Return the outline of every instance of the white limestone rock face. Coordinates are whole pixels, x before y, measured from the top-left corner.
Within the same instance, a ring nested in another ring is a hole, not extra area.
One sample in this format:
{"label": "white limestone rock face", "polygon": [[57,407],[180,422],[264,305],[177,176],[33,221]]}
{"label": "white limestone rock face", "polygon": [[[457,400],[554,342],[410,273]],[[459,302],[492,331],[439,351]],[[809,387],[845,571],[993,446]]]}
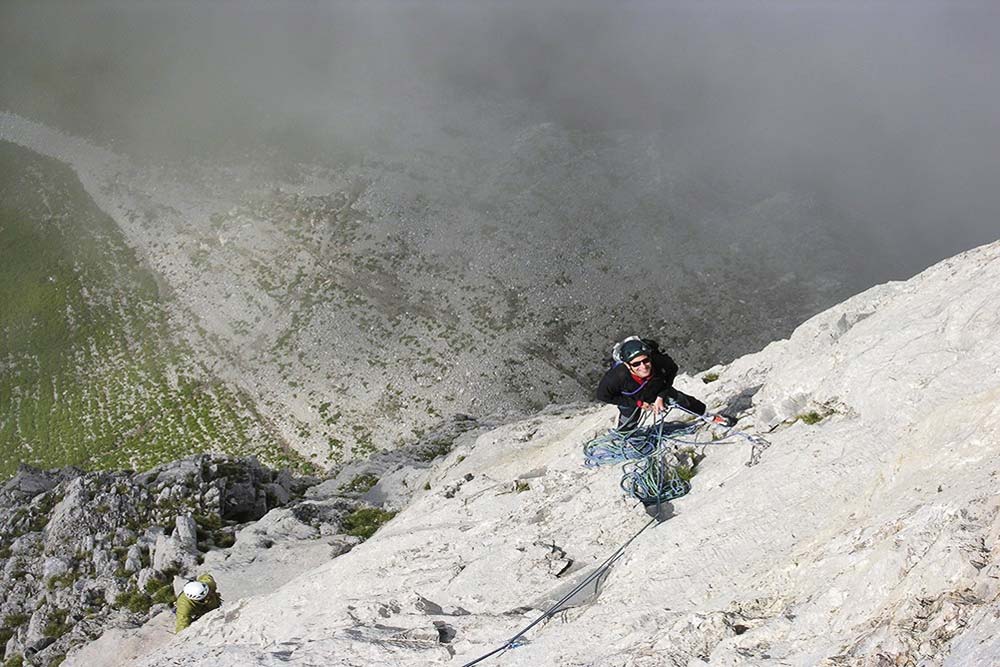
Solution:
{"label": "white limestone rock face", "polygon": [[[714,371],[721,377],[710,384],[683,377],[678,383],[716,407],[753,395],[739,428],[766,434],[772,444],[756,467],[745,467],[750,448],[744,444],[708,446],[690,494],[674,502],[670,520],[645,530],[590,595],[526,635],[527,643],[482,664],[658,667],[666,665],[999,665],[1000,495],[1000,242],[949,259],[906,282],[871,289],[803,324],[790,338]],[[579,445],[610,426],[615,410],[604,407],[575,409],[502,426],[455,450],[429,474],[429,486],[370,540],[271,592],[222,607],[135,664],[146,665],[460,665],[494,649],[537,616],[538,609],[646,525],[647,516],[620,496],[618,468],[584,469]]]}
{"label": "white limestone rock face", "polygon": [[171,535],[159,534],[156,540],[152,558],[153,568],[160,571],[173,567],[184,569],[192,568],[197,564],[196,527],[193,519],[189,516],[178,516],[175,521],[176,529]]}
{"label": "white limestone rock face", "polygon": [[134,664],[135,660],[167,643],[174,635],[174,615],[167,611],[158,614],[140,628],[112,628],[105,631],[100,637],[72,655],[64,664],[70,667],[124,667]]}
{"label": "white limestone rock face", "polygon": [[230,549],[213,551],[206,554],[201,569],[213,574],[225,599],[232,600],[273,591],[303,572],[319,566],[349,551],[360,542],[360,538],[332,532],[332,528],[347,511],[343,502],[338,500],[316,500],[304,502],[292,509],[280,508],[272,510],[258,521],[248,525],[237,532],[235,542]]}

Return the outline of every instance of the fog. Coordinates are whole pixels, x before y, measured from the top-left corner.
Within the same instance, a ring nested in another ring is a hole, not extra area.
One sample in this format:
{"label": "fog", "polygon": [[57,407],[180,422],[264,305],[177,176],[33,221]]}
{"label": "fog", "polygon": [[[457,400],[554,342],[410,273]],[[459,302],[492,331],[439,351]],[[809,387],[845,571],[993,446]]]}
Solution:
{"label": "fog", "polygon": [[478,116],[488,110],[493,126],[523,127],[547,121],[585,136],[638,136],[665,155],[673,168],[737,190],[804,192],[859,223],[894,235],[906,261],[892,270],[911,274],[935,260],[1000,236],[1000,88],[998,81],[1000,11],[991,3],[800,3],[372,2],[57,2],[4,0],[0,8],[0,108],[80,134],[147,161],[184,159],[340,161],[365,158],[373,150],[405,160],[435,147],[436,138],[456,128],[469,138],[463,150],[481,152],[487,162],[499,150],[478,133]]}

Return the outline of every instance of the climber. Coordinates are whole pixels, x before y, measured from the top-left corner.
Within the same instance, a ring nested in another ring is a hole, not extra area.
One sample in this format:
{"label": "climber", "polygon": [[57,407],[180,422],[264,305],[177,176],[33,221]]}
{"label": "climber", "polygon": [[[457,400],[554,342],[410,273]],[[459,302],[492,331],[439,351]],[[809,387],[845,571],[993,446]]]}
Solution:
{"label": "climber", "polygon": [[217,586],[213,577],[209,574],[203,574],[198,576],[196,580],[187,582],[176,601],[176,623],[175,628],[178,633],[207,613],[221,606],[221,597],[217,591]]}
{"label": "climber", "polygon": [[684,409],[707,417],[717,424],[730,427],[736,423],[736,418],[726,415],[707,415],[705,403],[679,391],[672,386],[678,370],[677,364],[666,354],[660,351],[657,342],[632,336],[615,346],[615,365],[604,374],[596,390],[596,398],[600,401],[617,405],[620,412],[617,429],[630,430],[637,426],[643,411],[649,411],[656,415],[668,409],[667,402],[671,399]]}

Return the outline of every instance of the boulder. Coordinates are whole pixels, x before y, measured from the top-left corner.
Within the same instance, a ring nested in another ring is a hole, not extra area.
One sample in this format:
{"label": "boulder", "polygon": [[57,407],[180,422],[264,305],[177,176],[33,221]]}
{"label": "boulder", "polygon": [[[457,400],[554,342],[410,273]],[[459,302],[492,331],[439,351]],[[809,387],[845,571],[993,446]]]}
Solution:
{"label": "boulder", "polygon": [[42,579],[47,580],[53,577],[64,575],[71,570],[71,564],[69,560],[61,557],[49,557],[44,560],[42,568]]}
{"label": "boulder", "polygon": [[112,560],[110,552],[107,549],[99,548],[93,551],[91,558],[94,568],[99,573],[109,570]]}
{"label": "boulder", "polygon": [[113,605],[120,594],[128,592],[129,588],[129,581],[116,578],[112,578],[108,580],[104,590],[104,600],[107,605]]}
{"label": "boulder", "polygon": [[55,487],[61,479],[61,475],[56,471],[43,471],[21,463],[15,475],[2,486],[2,492],[24,499],[30,499]]}
{"label": "boulder", "polygon": [[160,579],[157,571],[150,567],[140,569],[136,577],[136,585],[138,590],[143,591],[147,591],[147,586],[151,580],[156,580]]}
{"label": "boulder", "polygon": [[238,480],[229,482],[226,487],[222,508],[222,517],[242,522],[256,520],[263,516],[267,511],[267,503],[266,494],[260,493],[250,476]]}
{"label": "boulder", "polygon": [[135,542],[137,538],[136,533],[131,529],[124,527],[119,527],[114,531],[113,543],[117,546],[124,546],[129,545]]}
{"label": "boulder", "polygon": [[3,646],[3,656],[10,656],[18,652],[19,643],[18,642],[16,636],[12,636]]}
{"label": "boulder", "polygon": [[53,509],[45,530],[46,543],[55,549],[68,543],[77,543],[89,534],[88,525],[88,516],[92,510],[87,505],[89,498],[85,485],[85,477],[77,477],[67,484],[65,492],[62,498]]}
{"label": "boulder", "polygon": [[142,549],[137,545],[132,545],[128,550],[124,564],[124,569],[126,572],[135,573],[142,569]]}
{"label": "boulder", "polygon": [[202,454],[192,456],[163,465],[146,474],[150,477],[155,471],[155,485],[165,487],[185,487],[201,479],[203,469],[207,456]]}
{"label": "boulder", "polygon": [[222,493],[218,486],[212,485],[205,493],[202,500],[203,506],[209,511],[221,513],[222,506],[221,508]]}
{"label": "boulder", "polygon": [[136,544],[148,549],[152,549],[155,545],[159,537],[165,534],[165,530],[162,526],[154,525],[147,528],[145,532],[137,539]]}
{"label": "boulder", "polygon": [[180,545],[184,548],[193,551],[197,551],[197,525],[191,515],[181,515],[176,518],[175,523],[175,535]]}
{"label": "boulder", "polygon": [[282,506],[289,502],[291,495],[288,489],[280,484],[271,483],[264,486],[264,490],[270,506]]}
{"label": "boulder", "polygon": [[56,642],[56,638],[48,636],[43,636],[34,640],[25,647],[23,655],[25,659],[29,660]]}
{"label": "boulder", "polygon": [[186,570],[197,564],[197,557],[195,552],[181,541],[176,534],[170,536],[160,535],[153,550],[152,562],[153,568],[160,571],[165,571],[171,569]]}
{"label": "boulder", "polygon": [[10,550],[13,555],[32,555],[40,552],[42,545],[42,536],[38,533],[28,533],[17,538],[11,543]]}

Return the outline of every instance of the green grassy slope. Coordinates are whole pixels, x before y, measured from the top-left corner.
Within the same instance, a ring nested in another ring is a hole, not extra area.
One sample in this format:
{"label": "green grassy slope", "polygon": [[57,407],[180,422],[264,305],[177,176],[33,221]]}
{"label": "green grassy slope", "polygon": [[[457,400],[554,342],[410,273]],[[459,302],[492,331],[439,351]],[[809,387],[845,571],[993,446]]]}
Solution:
{"label": "green grassy slope", "polygon": [[129,467],[141,469],[204,449],[257,454],[270,464],[294,463],[248,401],[239,392],[219,382],[191,361],[191,356],[172,334],[154,279],[127,246],[114,222],[96,207],[68,166],[0,141],[0,477],[10,475],[20,461],[46,467],[74,464],[89,468]]}

